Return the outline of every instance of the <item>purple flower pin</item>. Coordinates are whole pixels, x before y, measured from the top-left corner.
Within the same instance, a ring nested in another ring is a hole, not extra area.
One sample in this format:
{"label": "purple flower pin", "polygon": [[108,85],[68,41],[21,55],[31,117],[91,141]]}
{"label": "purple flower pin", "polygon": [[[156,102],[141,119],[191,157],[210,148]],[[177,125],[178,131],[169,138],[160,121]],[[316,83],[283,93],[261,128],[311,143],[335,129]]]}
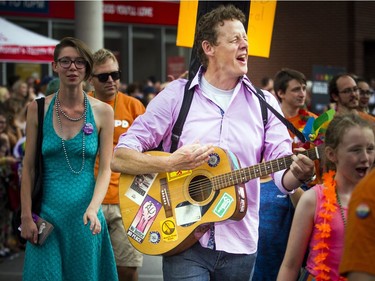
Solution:
{"label": "purple flower pin", "polygon": [[93,125],[90,123],[86,123],[83,127],[83,129],[82,129],[85,134],[85,135],[89,135],[92,134],[94,129],[93,130]]}

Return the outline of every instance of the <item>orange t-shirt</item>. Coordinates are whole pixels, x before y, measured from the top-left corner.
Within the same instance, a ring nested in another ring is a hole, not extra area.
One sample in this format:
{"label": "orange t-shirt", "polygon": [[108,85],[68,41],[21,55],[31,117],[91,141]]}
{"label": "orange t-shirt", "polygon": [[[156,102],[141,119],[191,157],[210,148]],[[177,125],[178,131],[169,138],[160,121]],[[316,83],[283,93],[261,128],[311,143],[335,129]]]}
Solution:
{"label": "orange t-shirt", "polygon": [[372,170],[367,176],[358,183],[352,193],[349,205],[346,231],[345,234],[344,249],[340,266],[340,274],[346,274],[350,272],[363,272],[371,275],[375,275],[375,269],[374,265],[375,257],[375,191],[374,187],[375,183],[375,170]]}
{"label": "orange t-shirt", "polygon": [[375,122],[375,116],[373,116],[367,113],[360,111],[358,111],[358,113],[361,118],[371,122]]}
{"label": "orange t-shirt", "polygon": [[[137,117],[145,112],[145,108],[141,102],[137,99],[129,96],[118,91],[117,96],[113,101],[104,102],[108,104],[114,109],[114,126],[113,147],[115,147],[121,134],[125,133]],[[107,193],[103,201],[103,204],[119,204],[119,183],[120,173],[111,172],[111,178]],[[99,162],[99,157],[97,157],[95,165],[95,176],[98,172]],[[95,93],[91,92],[87,94],[93,97]],[[116,102],[116,109],[114,107]]]}

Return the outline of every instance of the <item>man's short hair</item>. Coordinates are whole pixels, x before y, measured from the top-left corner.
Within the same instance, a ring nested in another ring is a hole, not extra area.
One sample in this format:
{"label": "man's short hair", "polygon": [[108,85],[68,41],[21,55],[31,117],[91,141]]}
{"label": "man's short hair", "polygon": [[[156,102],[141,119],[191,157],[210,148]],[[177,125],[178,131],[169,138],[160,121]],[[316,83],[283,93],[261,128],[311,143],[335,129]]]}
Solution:
{"label": "man's short hair", "polygon": [[110,50],[103,48],[101,49],[100,49],[93,54],[94,65],[99,65],[103,64],[109,59],[111,59],[118,64],[117,58],[115,56]]}
{"label": "man's short hair", "polygon": [[353,78],[356,82],[356,79],[349,73],[340,73],[336,75],[330,80],[328,87],[328,91],[330,99],[330,102],[335,102],[334,98],[333,100],[333,95],[338,95],[339,93],[339,91],[337,85],[337,80],[342,77],[346,77],[347,76]]}
{"label": "man's short hair", "polygon": [[224,21],[229,20],[238,20],[244,24],[245,24],[246,20],[244,13],[233,5],[229,5],[225,6],[221,5],[208,13],[204,14],[199,20],[197,26],[195,37],[195,42],[197,49],[197,56],[204,67],[207,68],[208,64],[208,60],[202,48],[202,42],[206,40],[213,45],[217,45],[217,40],[218,36],[217,27],[224,24]]}
{"label": "man's short hair", "polygon": [[282,101],[281,100],[277,93],[279,91],[286,92],[288,85],[291,80],[296,80],[300,83],[306,85],[306,78],[304,74],[296,70],[287,68],[283,68],[283,69],[276,73],[275,77],[274,78],[274,89],[277,96],[280,101]]}

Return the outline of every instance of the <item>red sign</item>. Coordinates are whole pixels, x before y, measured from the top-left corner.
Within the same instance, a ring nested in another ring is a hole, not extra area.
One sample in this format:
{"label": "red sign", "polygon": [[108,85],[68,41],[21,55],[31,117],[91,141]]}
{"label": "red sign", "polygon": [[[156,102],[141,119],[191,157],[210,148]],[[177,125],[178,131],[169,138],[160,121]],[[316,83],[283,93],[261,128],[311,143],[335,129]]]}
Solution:
{"label": "red sign", "polygon": [[[135,23],[153,25],[164,25],[177,26],[178,22],[179,10],[180,3],[177,1],[103,1],[103,11],[104,21],[107,22]],[[13,1],[1,1],[4,3],[0,5],[0,13],[4,15],[28,17],[49,18],[71,19],[75,19],[75,1],[15,1],[17,2],[21,2],[22,6],[15,6]],[[44,6],[37,10],[34,5],[25,5],[26,2],[42,2]]]}
{"label": "red sign", "polygon": [[165,1],[161,2],[151,1],[103,1],[103,7],[104,21],[108,22],[140,23],[145,24],[170,25],[177,26],[178,22],[179,10],[179,2],[169,2]]}
{"label": "red sign", "polygon": [[5,46],[0,46],[0,61],[16,62],[17,61],[22,62],[26,61],[39,62],[49,62],[53,61],[54,46],[16,46],[9,45]]}

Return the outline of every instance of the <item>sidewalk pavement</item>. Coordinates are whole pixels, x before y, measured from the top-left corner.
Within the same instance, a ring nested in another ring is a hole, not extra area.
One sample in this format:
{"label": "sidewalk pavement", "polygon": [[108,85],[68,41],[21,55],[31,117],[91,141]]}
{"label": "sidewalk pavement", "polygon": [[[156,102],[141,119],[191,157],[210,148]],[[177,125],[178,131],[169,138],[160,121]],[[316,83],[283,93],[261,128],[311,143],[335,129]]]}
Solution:
{"label": "sidewalk pavement", "polygon": [[[22,281],[22,275],[24,256],[24,251],[20,251],[19,253],[16,253],[4,260],[0,260],[0,281]],[[162,274],[162,258],[159,256],[152,256],[144,255],[144,259],[143,266],[139,270],[139,281],[163,281]]]}

